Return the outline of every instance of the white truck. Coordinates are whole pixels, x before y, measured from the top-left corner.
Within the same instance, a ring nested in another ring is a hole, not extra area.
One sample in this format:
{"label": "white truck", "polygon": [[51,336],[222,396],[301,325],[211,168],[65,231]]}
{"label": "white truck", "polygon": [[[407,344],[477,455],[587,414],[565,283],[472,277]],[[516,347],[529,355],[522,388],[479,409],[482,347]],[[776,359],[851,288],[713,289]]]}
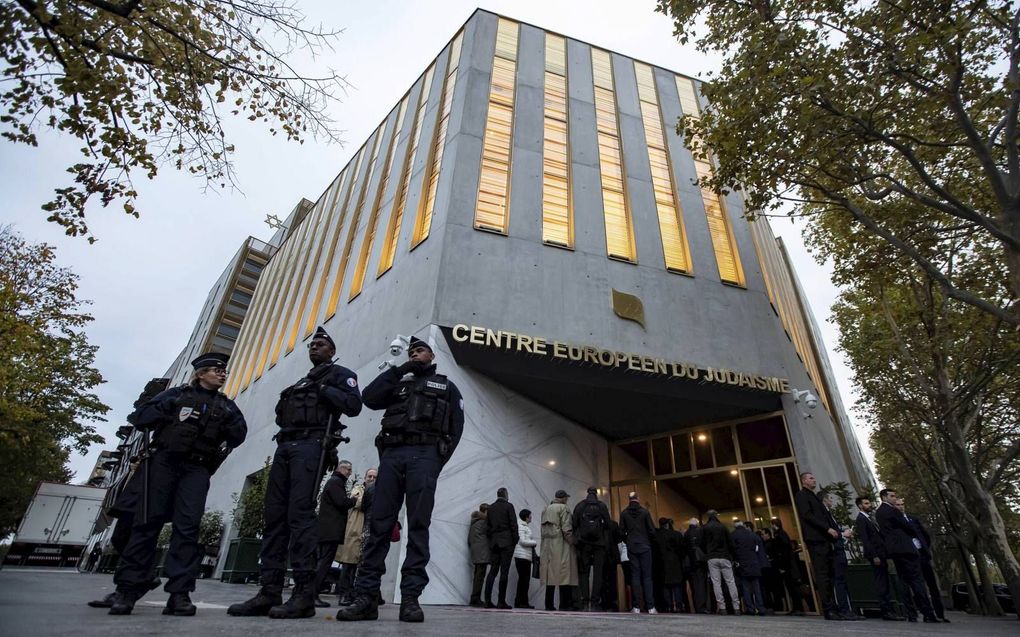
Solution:
{"label": "white truck", "polygon": [[87,543],[96,520],[101,511],[106,489],[102,488],[46,482],[41,482],[20,523],[14,540],[3,562],[3,566],[26,566],[75,567]]}

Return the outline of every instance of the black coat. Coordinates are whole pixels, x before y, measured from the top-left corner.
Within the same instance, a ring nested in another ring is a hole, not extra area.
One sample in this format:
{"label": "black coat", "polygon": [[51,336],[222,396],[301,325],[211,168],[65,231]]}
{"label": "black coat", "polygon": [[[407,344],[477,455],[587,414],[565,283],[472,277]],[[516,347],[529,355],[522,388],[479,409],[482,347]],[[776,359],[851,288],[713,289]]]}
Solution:
{"label": "black coat", "polygon": [[704,548],[703,533],[703,528],[700,524],[695,526],[689,526],[685,534],[686,553],[685,554],[685,566],[689,569],[704,568],[707,560]]}
{"label": "black coat", "polygon": [[683,583],[683,572],[684,540],[683,534],[667,527],[660,527],[656,531],[654,540],[660,562],[660,566],[662,573],[662,582],[666,585],[679,585]]}
{"label": "black coat", "polygon": [[803,533],[805,543],[816,544],[835,541],[828,531],[831,527],[828,513],[818,496],[811,489],[803,488],[795,494],[795,502]]}
{"label": "black coat", "polygon": [[722,523],[716,518],[710,518],[708,522],[704,525],[702,536],[702,547],[706,554],[706,559],[722,559],[733,560],[733,547],[730,534]]}
{"label": "black coat", "polygon": [[932,541],[929,533],[920,520],[914,516],[906,515],[908,522],[914,530],[915,536],[921,542],[921,548],[919,552],[922,558],[926,560],[931,560],[932,555],[931,551]]}
{"label": "black coat", "polygon": [[886,551],[889,556],[919,556],[918,551],[913,542],[915,531],[901,512],[893,506],[883,502],[876,510],[876,518],[884,538],[884,543]]}
{"label": "black coat", "polygon": [[648,510],[644,508],[637,501],[633,501],[620,513],[620,528],[624,535],[628,553],[640,554],[650,551],[655,533],[655,528]]}
{"label": "black coat", "polygon": [[859,512],[855,522],[855,532],[862,546],[864,556],[870,564],[875,558],[884,559],[887,557],[883,534],[877,523],[871,517]]}
{"label": "black coat", "polygon": [[793,547],[791,539],[784,529],[774,528],[773,538],[767,548],[769,557],[773,567],[785,571],[794,570],[796,575],[797,567]]}
{"label": "black coat", "polygon": [[486,534],[490,548],[502,548],[515,547],[519,541],[519,536],[516,512],[512,504],[505,499],[499,498],[489,506],[486,519]]}
{"label": "black coat", "polygon": [[343,543],[346,531],[348,512],[358,501],[354,498],[348,497],[346,489],[347,478],[341,474],[334,473],[327,482],[321,494],[317,525],[318,538],[320,542],[335,542]]}
{"label": "black coat", "polygon": [[734,559],[738,574],[745,577],[761,577],[762,560],[758,553],[760,549],[759,544],[760,539],[756,537],[754,532],[745,527],[737,527],[730,536],[733,548]]}
{"label": "black coat", "polygon": [[[596,546],[606,546],[610,517],[607,505],[603,502],[599,500],[596,494],[588,494],[585,499],[578,502],[573,511],[572,517],[573,531],[575,538],[579,544],[586,544]],[[582,523],[583,513],[593,505],[598,509],[598,513],[592,512],[600,521],[600,526],[602,530],[598,540],[590,541],[582,537]]]}

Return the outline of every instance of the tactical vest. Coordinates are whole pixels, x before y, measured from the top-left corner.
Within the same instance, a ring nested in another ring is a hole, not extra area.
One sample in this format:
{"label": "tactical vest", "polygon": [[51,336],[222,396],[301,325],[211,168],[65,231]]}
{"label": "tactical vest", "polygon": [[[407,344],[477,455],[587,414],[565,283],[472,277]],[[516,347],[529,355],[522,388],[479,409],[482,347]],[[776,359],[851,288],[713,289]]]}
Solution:
{"label": "tactical vest", "polygon": [[283,391],[277,408],[278,424],[282,429],[295,429],[324,428],[328,426],[331,414],[328,405],[320,400],[320,386],[310,375]]}
{"label": "tactical vest", "polygon": [[[176,454],[192,454],[207,458],[211,458],[219,452],[219,448],[224,439],[222,428],[223,423],[228,414],[225,397],[218,393],[211,397],[191,386],[186,386],[175,402],[175,406],[169,421],[158,427],[154,435],[153,443],[157,448]],[[198,419],[193,418],[194,413],[198,413]]]}
{"label": "tactical vest", "polygon": [[450,385],[446,376],[436,374],[425,377],[417,377],[401,382],[394,391],[399,400],[385,411],[382,420],[382,433],[387,434],[401,434],[434,436],[438,439],[449,434],[450,408]]}

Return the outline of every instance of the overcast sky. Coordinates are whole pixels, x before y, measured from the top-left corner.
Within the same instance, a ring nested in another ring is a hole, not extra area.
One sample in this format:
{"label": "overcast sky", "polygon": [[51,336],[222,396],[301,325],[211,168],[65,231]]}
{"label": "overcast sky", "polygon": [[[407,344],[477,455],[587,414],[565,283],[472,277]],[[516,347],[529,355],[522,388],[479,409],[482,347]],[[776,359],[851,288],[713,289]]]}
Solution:
{"label": "overcast sky", "polygon": [[[114,209],[92,208],[89,225],[98,242],[90,246],[84,239],[64,237],[61,228],[47,221],[40,205],[51,198],[53,190],[70,182],[64,167],[78,160],[78,142],[42,132],[38,148],[0,144],[0,189],[5,199],[0,223],[11,223],[27,240],[57,245],[57,262],[80,275],[78,298],[92,300],[91,311],[96,320],[88,328],[89,341],[98,346],[97,365],[107,382],[98,389],[99,397],[112,408],[108,422],[96,426],[110,444],[94,446],[87,455],[72,458],[71,467],[79,481],[86,479],[100,450],[117,444],[113,434],[147,380],[164,372],[187,341],[211,286],[247,235],[268,239],[273,232],[263,222],[269,212],[284,217],[303,196],[314,201],[471,13],[479,7],[705,80],[720,61],[676,43],[669,18],[654,12],[654,0],[590,0],[584,3],[556,0],[398,2],[394,0],[363,2],[300,0],[311,21],[346,30],[334,48],[317,62],[345,74],[354,88],[331,112],[344,130],[345,147],[307,142],[301,146],[270,137],[263,127],[241,120],[228,123],[227,132],[237,149],[235,159],[240,191],[202,192],[202,183],[165,167],[155,182],[137,181],[139,220]],[[772,220],[774,230],[786,243],[821,329],[843,401],[849,409],[855,401],[849,372],[835,346],[839,336],[828,320],[835,293],[827,268],[817,266],[804,249],[799,226],[785,220]],[[857,433],[866,449],[866,432],[858,425]]]}

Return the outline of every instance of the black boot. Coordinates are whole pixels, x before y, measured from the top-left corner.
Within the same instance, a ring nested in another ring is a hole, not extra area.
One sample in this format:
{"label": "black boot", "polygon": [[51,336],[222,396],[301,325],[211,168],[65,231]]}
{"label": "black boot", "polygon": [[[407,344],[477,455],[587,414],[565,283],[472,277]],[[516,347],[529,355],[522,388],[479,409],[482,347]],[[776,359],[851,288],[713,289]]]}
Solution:
{"label": "black boot", "polygon": [[315,617],[315,597],[311,583],[308,579],[301,579],[295,578],[295,582],[291,596],[285,604],[273,606],[269,611],[268,617],[278,619],[293,619]]}
{"label": "black boot", "polygon": [[89,601],[87,605],[94,608],[111,608],[114,602],[116,596],[116,592],[112,592],[100,599]]}
{"label": "black boot", "polygon": [[137,592],[129,591],[121,591],[119,590],[115,592],[110,608],[109,614],[114,615],[130,615],[136,602],[141,596]]}
{"label": "black boot", "polygon": [[269,614],[271,608],[282,604],[282,592],[283,588],[281,584],[263,584],[258,593],[250,599],[244,602],[231,605],[228,609],[228,614],[232,616],[265,616]]}
{"label": "black boot", "polygon": [[185,592],[171,594],[162,613],[163,615],[186,616],[195,616],[197,608],[191,601],[189,594]]}
{"label": "black boot", "polygon": [[317,595],[314,599],[314,604],[316,608],[326,608],[330,607],[330,603],[327,602]]}
{"label": "black boot", "polygon": [[373,592],[365,592],[357,592],[351,605],[341,608],[337,613],[335,618],[339,621],[352,621],[375,620],[378,618],[378,612],[377,593]]}
{"label": "black boot", "polygon": [[418,597],[406,596],[402,598],[399,611],[399,620],[403,622],[419,623],[424,621],[424,614],[418,602]]}

